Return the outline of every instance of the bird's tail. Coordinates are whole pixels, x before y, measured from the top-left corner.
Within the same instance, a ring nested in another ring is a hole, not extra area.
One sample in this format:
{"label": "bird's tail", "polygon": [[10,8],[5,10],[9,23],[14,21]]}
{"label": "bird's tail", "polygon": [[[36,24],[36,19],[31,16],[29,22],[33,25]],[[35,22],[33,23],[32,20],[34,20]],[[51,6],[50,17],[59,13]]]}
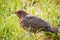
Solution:
{"label": "bird's tail", "polygon": [[50,27],[47,27],[47,31],[50,32],[57,34],[58,33],[58,29]]}

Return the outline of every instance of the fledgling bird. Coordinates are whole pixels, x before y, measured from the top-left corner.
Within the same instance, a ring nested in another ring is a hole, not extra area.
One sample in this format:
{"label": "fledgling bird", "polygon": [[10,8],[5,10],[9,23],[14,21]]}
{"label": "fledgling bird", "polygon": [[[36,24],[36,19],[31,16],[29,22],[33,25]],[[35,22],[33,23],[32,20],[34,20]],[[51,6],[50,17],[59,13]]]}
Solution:
{"label": "fledgling bird", "polygon": [[47,22],[42,19],[31,15],[22,10],[19,10],[14,13],[19,17],[19,19],[20,23],[23,29],[27,31],[29,30],[29,31],[34,33],[38,32],[43,31],[51,32],[57,34],[58,33],[58,29],[54,28],[51,27]]}

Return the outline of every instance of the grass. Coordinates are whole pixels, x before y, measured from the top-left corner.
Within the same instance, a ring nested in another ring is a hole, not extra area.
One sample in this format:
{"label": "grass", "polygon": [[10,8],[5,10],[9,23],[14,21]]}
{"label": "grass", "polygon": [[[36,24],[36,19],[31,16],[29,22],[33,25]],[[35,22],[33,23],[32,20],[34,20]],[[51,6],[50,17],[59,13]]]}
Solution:
{"label": "grass", "polygon": [[[20,25],[18,22],[18,17],[17,16],[13,14],[13,12],[20,9],[24,10],[30,14],[35,15],[33,16],[37,16],[43,19],[53,26],[53,27],[58,28],[60,27],[60,0],[54,0],[56,1],[52,0],[0,0],[0,40],[46,40],[44,39],[49,40],[50,39],[51,40],[55,40],[57,39],[54,39],[58,37],[54,34],[44,32],[36,34],[30,33],[31,32],[26,32]],[[58,33],[58,36],[59,40],[60,40],[60,33]]]}

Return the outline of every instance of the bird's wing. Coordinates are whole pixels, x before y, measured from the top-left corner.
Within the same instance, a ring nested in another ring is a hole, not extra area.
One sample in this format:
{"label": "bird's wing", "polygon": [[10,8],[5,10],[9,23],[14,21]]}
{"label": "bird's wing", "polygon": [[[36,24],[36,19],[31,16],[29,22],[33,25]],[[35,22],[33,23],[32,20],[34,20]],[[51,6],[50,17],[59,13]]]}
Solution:
{"label": "bird's wing", "polygon": [[25,16],[21,22],[22,26],[24,26],[28,28],[31,27],[31,29],[34,29],[35,31],[39,29],[41,29],[47,25],[48,25],[48,23],[41,19],[33,16],[27,16],[29,15]]}

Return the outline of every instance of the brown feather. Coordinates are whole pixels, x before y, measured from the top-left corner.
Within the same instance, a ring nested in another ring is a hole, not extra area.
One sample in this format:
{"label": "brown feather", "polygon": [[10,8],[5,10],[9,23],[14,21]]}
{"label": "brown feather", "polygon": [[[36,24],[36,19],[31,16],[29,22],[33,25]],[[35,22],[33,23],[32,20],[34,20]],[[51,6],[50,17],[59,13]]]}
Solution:
{"label": "brown feather", "polygon": [[21,20],[19,20],[22,27],[23,28],[27,31],[28,29],[30,32],[37,33],[35,32],[46,31],[51,32],[57,34],[58,33],[58,29],[54,28],[51,28],[51,27],[47,22],[42,19],[31,15],[26,13],[25,11],[21,10],[17,11],[15,13],[19,18]]}

